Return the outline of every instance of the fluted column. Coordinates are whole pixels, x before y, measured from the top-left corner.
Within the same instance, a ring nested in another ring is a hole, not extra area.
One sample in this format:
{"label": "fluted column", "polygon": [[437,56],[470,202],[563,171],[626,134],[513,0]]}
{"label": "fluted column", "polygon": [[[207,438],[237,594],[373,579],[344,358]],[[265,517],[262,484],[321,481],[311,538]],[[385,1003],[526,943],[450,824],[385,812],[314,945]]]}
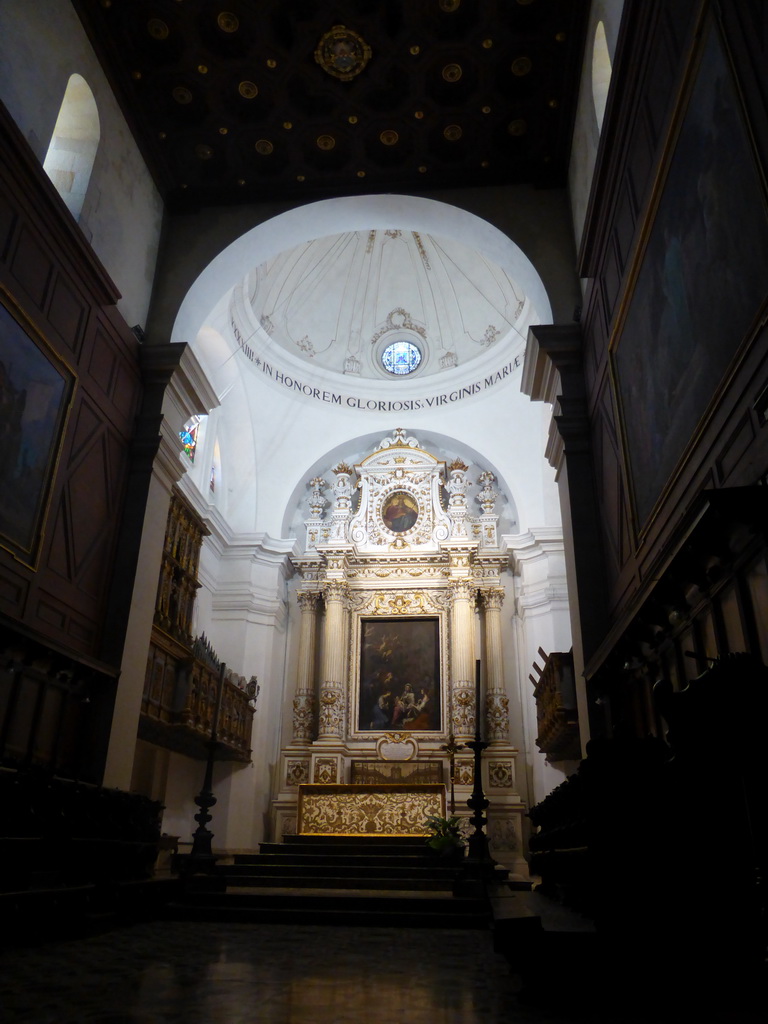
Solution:
{"label": "fluted column", "polygon": [[484,612],[483,620],[485,647],[486,699],[486,721],[487,737],[491,745],[507,742],[509,734],[509,702],[505,691],[501,623],[501,609],[505,595],[502,587],[495,587],[482,591],[482,601]]}
{"label": "fluted column", "polygon": [[452,730],[457,741],[474,738],[475,733],[476,711],[474,672],[474,622],[473,613],[474,589],[469,580],[456,580],[451,584],[452,594],[451,626],[452,712]]}
{"label": "fluted column", "polygon": [[344,684],[347,652],[346,648],[347,584],[342,581],[333,581],[326,583],[323,591],[326,605],[324,645],[319,701],[319,723],[318,740],[323,741],[335,741],[343,736],[344,712]]}
{"label": "fluted column", "polygon": [[299,642],[297,687],[293,703],[293,726],[294,742],[301,745],[307,745],[313,740],[315,704],[314,672],[316,641],[317,607],[320,595],[318,591],[301,591],[296,595],[301,611],[301,622]]}

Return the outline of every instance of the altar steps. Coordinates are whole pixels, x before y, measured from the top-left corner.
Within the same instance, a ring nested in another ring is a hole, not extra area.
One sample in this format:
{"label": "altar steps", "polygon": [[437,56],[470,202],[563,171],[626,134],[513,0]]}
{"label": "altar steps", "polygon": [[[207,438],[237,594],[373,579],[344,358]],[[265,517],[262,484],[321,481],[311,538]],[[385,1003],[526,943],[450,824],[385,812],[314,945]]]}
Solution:
{"label": "altar steps", "polygon": [[490,919],[488,901],[452,894],[461,866],[442,863],[421,838],[315,837],[287,837],[283,844],[262,843],[259,854],[235,855],[229,863],[219,862],[212,875],[187,875],[185,899],[168,907],[171,916],[199,920],[213,920],[409,927],[488,928]]}

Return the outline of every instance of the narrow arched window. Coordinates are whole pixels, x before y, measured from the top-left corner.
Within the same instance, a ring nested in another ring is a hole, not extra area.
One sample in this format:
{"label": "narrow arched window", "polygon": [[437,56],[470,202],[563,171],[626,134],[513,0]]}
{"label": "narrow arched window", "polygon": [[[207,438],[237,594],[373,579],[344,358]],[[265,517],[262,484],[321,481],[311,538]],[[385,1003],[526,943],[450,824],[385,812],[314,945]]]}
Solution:
{"label": "narrow arched window", "polygon": [[91,90],[84,78],[78,74],[72,74],[69,79],[49,147],[43,165],[50,179],[74,217],[79,220],[87,190],[100,138],[100,126],[97,106]]}
{"label": "narrow arched window", "polygon": [[604,116],[612,70],[611,60],[608,47],[604,23],[599,21],[596,28],[593,44],[592,61],[592,87],[593,99],[598,129],[601,130]]}

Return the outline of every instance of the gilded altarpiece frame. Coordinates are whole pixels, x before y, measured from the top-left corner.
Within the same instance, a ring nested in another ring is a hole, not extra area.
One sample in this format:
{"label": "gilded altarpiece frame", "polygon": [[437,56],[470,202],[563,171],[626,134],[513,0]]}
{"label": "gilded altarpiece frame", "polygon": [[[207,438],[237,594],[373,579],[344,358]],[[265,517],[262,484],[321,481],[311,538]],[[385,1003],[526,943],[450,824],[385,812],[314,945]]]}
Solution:
{"label": "gilded altarpiece frame", "polygon": [[[349,739],[354,740],[370,740],[383,733],[401,732],[433,741],[443,736],[448,716],[447,672],[448,658],[448,618],[443,591],[367,592],[358,596],[352,618],[350,663],[352,676],[349,695]],[[392,614],[412,610],[415,614]]]}

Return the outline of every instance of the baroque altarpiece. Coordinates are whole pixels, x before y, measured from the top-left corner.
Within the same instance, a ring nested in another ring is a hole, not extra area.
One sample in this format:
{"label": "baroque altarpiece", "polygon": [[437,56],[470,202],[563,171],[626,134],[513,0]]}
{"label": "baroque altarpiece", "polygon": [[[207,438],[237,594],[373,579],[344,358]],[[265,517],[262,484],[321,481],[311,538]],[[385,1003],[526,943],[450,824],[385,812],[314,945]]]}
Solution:
{"label": "baroque altarpiece", "polygon": [[[516,748],[510,743],[509,700],[505,686],[502,617],[509,558],[495,509],[499,496],[489,469],[470,479],[468,467],[458,458],[449,464],[420,447],[418,440],[398,428],[355,467],[342,461],[331,469],[332,480],[316,477],[309,482],[305,551],[293,560],[300,580],[297,596],[301,615],[296,686],[293,698],[292,741],[281,750],[279,793],[273,804],[273,835],[296,832],[299,786],[309,783],[440,781],[450,788],[449,755],[445,748],[452,734],[459,749],[455,756],[456,814],[470,816],[466,803],[473,786],[473,758],[465,743],[474,738],[478,713],[481,737],[490,744],[483,758],[483,787],[490,800],[488,831],[495,857],[517,870],[526,871],[521,852],[523,807],[515,783]],[[476,685],[476,660],[482,664],[479,708]],[[469,490],[481,487],[470,506]],[[381,832],[397,830],[382,820]]]}

